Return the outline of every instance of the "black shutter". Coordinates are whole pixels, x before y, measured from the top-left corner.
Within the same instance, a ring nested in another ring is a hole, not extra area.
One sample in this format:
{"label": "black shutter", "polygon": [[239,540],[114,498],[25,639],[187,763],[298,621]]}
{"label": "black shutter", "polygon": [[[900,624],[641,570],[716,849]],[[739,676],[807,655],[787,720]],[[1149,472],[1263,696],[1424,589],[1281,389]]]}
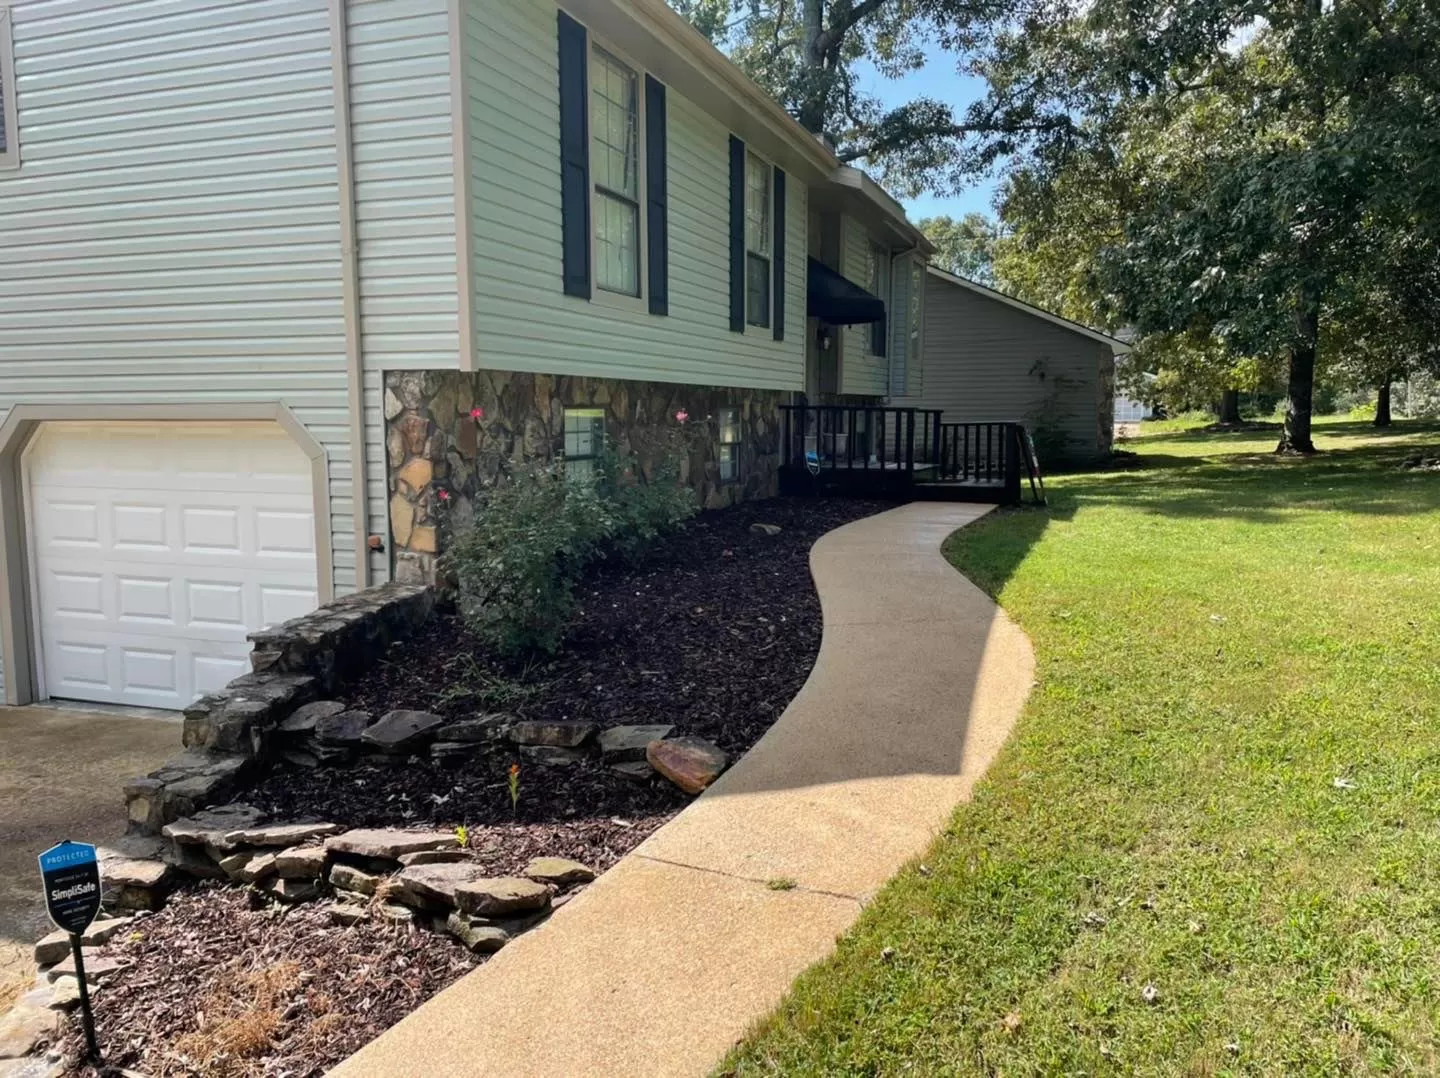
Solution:
{"label": "black shutter", "polygon": [[558,14],[560,124],[562,187],[562,245],[564,294],[590,299],[591,295],[591,271],[590,254],[591,230],[588,113],[587,33],[583,26],[562,11]]}
{"label": "black shutter", "polygon": [[744,333],[745,325],[746,277],[745,240],[745,173],[746,153],[744,141],[732,135],[729,140],[730,154],[730,330]]}
{"label": "black shutter", "polygon": [[650,314],[668,315],[668,200],[666,87],[647,73],[645,84],[648,294]]}
{"label": "black shutter", "polygon": [[774,170],[773,201],[773,268],[772,272],[773,286],[772,311],[773,340],[780,341],[784,339],[785,310],[786,208],[786,173],[777,166]]}

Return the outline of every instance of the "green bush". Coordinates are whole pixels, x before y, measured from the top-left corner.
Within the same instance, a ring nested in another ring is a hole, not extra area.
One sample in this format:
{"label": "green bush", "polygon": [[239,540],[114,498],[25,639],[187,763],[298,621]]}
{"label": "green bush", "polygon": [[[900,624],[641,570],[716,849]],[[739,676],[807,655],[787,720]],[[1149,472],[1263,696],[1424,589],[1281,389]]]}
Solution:
{"label": "green bush", "polygon": [[469,629],[484,643],[506,657],[558,651],[574,609],[574,588],[588,563],[610,556],[636,563],[654,540],[672,531],[697,511],[694,493],[683,484],[684,432],[675,432],[642,462],[633,455],[606,448],[596,457],[591,475],[566,477],[560,465],[523,469],[506,476],[479,497],[473,522],[456,534],[444,561],[458,588],[460,610]]}

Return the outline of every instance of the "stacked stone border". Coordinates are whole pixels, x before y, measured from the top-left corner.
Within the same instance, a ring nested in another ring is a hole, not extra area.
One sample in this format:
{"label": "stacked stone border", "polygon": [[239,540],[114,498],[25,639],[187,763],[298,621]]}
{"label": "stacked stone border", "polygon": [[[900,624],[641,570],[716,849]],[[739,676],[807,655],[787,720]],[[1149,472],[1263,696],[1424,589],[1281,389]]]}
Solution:
{"label": "stacked stone border", "polygon": [[393,582],[343,597],[277,627],[250,634],[252,671],[232,681],[224,690],[203,697],[184,710],[182,741],[184,751],[150,774],[130,781],[124,788],[128,826],[131,833],[158,835],[166,824],[231,798],[242,782],[270,761],[278,750],[278,726],[304,704],[340,691],[395,643],[411,634],[431,617],[437,601],[435,591],[424,586]]}

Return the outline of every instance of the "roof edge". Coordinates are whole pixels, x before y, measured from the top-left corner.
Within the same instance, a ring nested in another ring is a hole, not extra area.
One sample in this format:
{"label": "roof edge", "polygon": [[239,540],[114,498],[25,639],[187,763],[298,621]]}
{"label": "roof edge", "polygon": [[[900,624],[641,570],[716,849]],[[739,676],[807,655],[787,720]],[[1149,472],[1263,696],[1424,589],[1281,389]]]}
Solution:
{"label": "roof edge", "polygon": [[967,289],[987,298],[992,299],[1043,319],[1062,328],[1110,346],[1115,354],[1127,354],[1134,350],[1132,345],[1116,337],[1074,321],[964,277],[930,265],[927,272],[947,282]]}

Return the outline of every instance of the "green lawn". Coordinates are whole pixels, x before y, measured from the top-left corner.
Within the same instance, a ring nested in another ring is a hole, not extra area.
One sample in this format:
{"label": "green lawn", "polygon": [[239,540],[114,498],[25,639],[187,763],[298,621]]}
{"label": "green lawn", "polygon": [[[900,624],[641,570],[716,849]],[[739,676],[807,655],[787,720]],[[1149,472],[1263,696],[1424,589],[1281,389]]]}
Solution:
{"label": "green lawn", "polygon": [[1423,447],[1440,456],[1440,431],[1402,425],[1383,438],[1362,424],[1334,422],[1318,430],[1323,455],[1310,460],[1272,458],[1274,433],[1207,435],[1172,424],[1129,443],[1142,457],[1134,470],[1057,478],[1050,510],[998,513],[950,540],[950,560],[999,600],[1034,640],[1040,678],[1015,735],[977,794],[923,859],[888,885],[832,958],[800,978],[787,1002],[723,1066],[722,1073],[843,1075],[1440,1072],[1440,472],[1402,472],[1398,461]]}

